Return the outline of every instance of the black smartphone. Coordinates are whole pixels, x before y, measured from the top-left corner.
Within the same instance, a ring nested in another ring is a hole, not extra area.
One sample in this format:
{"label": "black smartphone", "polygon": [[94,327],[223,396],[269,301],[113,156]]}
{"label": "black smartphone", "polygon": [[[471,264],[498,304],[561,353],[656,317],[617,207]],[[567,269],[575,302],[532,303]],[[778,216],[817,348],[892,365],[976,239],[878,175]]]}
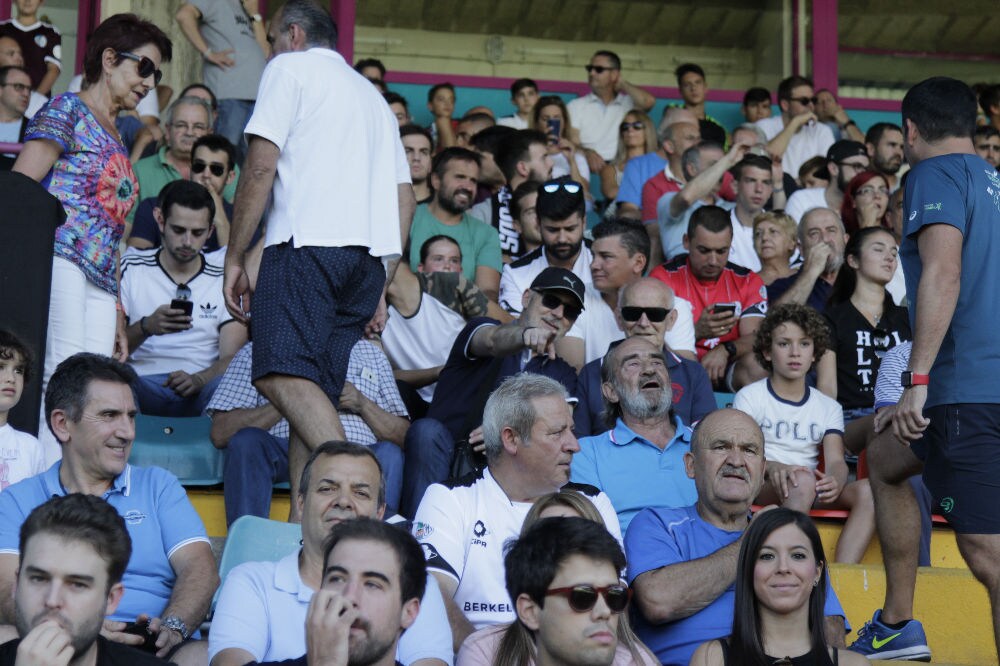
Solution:
{"label": "black smartphone", "polygon": [[558,143],[561,135],[561,120],[557,118],[551,118],[546,120],[547,134],[550,143]]}
{"label": "black smartphone", "polygon": [[713,314],[717,314],[724,313],[731,315],[735,314],[736,308],[736,304],[730,303],[718,303],[712,306],[712,310]]}
{"label": "black smartphone", "polygon": [[149,632],[149,620],[147,619],[141,622],[136,622],[128,623],[122,631],[125,633],[140,636],[144,638],[144,643],[140,645],[131,646],[141,650],[153,653],[157,651],[156,645],[157,635]]}
{"label": "black smartphone", "polygon": [[186,316],[191,316],[193,312],[193,302],[185,299],[173,299],[170,305],[171,309],[177,309],[182,310]]}

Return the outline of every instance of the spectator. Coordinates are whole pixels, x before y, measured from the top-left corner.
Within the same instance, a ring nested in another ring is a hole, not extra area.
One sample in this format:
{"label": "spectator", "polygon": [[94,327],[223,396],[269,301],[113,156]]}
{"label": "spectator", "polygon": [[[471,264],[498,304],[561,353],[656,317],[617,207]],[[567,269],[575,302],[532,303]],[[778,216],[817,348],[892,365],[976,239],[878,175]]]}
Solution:
{"label": "spectator", "polygon": [[[563,488],[584,493],[595,503],[613,537],[620,538],[617,518],[607,496],[595,488],[569,483],[570,462],[580,447],[572,433],[572,415],[565,387],[551,378],[525,373],[507,379],[489,396],[483,417],[483,434],[488,462],[485,469],[450,486],[435,484],[428,487],[415,516],[414,533],[428,555],[428,568],[439,582],[449,614],[456,649],[475,628],[515,620],[515,611],[504,589],[501,560],[504,541],[517,535],[534,499]],[[477,548],[466,548],[471,539],[475,539]]]}
{"label": "spectator", "polygon": [[408,102],[403,96],[393,92],[387,92],[382,95],[392,111],[401,127],[412,123],[408,108]]}
{"label": "spectator", "polygon": [[202,79],[218,98],[218,117],[214,125],[214,131],[223,136],[236,148],[237,156],[235,163],[242,163],[246,153],[246,141],[243,131],[252,113],[260,80],[270,49],[267,41],[264,23],[255,0],[242,0],[239,4],[217,0],[184,0],[174,17],[186,38],[203,57]]}
{"label": "spectator", "polygon": [[10,37],[18,43],[24,58],[23,65],[30,75],[32,87],[40,94],[51,97],[52,88],[61,71],[61,33],[54,25],[41,21],[38,13],[45,0],[14,0],[18,10],[18,18],[0,22],[0,36]]}
{"label": "spectator", "polygon": [[104,498],[126,521],[135,550],[124,573],[125,592],[118,607],[105,619],[102,632],[112,641],[141,646],[144,637],[122,632],[127,623],[149,618],[149,631],[157,636],[157,656],[168,656],[179,664],[205,663],[205,643],[185,641],[204,619],[218,582],[215,562],[202,522],[176,478],[163,469],[134,467],[126,464],[135,434],[134,423],[135,410],[130,385],[135,376],[129,367],[101,355],[82,353],[71,356],[60,364],[48,385],[45,398],[47,425],[63,447],[63,458],[41,475],[28,478],[0,493],[0,582],[3,620],[13,621],[12,591],[19,560],[19,529],[33,509],[55,496],[81,492]]}
{"label": "spectator", "polygon": [[816,187],[798,190],[788,198],[785,212],[800,224],[805,213],[813,208],[824,207],[839,211],[842,205],[844,194],[850,181],[858,174],[868,169],[870,160],[865,146],[861,143],[850,141],[840,141],[830,146],[826,155],[825,168],[817,172],[816,176],[827,181],[825,188]]}
{"label": "spectator", "polygon": [[384,82],[386,77],[386,69],[384,65],[379,59],[373,58],[364,58],[357,61],[354,66],[354,69],[365,78],[373,82],[380,81]]}
{"label": "spectator", "polygon": [[742,114],[748,123],[755,123],[759,120],[766,118],[770,118],[772,114],[772,101],[770,92],[766,88],[758,87],[752,87],[745,92],[741,108]]}
{"label": "spectator", "polygon": [[772,155],[781,157],[783,169],[787,173],[797,173],[802,163],[814,156],[824,154],[834,142],[834,137],[828,127],[818,122],[815,110],[816,101],[811,80],[800,76],[792,76],[781,81],[778,88],[778,97],[781,115],[760,119],[755,123],[763,129],[768,140],[768,152]]}
{"label": "spectator", "polygon": [[762,267],[757,273],[765,285],[769,285],[780,279],[792,276],[798,269],[791,266],[792,257],[797,252],[797,225],[791,217],[780,211],[768,211],[755,216],[753,224],[753,238],[754,248]]}
{"label": "spectator", "polygon": [[583,280],[584,284],[590,284],[589,268],[593,259],[590,249],[584,246],[585,214],[584,190],[581,184],[573,180],[563,178],[548,181],[539,188],[535,207],[542,244],[540,248],[503,267],[500,288],[500,305],[514,316],[520,315],[524,292],[542,270],[549,266],[556,266],[572,272]]}
{"label": "spectator", "polygon": [[[498,164],[496,157],[504,144],[518,131],[505,126],[493,125],[477,132],[471,137],[469,147],[481,156],[481,166],[475,205],[472,210],[472,214],[495,226],[499,223],[500,216],[506,218],[508,214],[507,207],[509,192],[506,187],[507,183],[505,176]],[[505,229],[511,221],[504,219]]]}
{"label": "spectator", "polygon": [[[350,524],[386,517],[385,482],[378,459],[369,448],[348,442],[327,442],[316,448],[305,463],[300,483],[296,479],[294,498],[302,524],[301,548],[277,561],[260,561],[241,564],[230,572],[221,589],[209,639],[209,655],[212,666],[221,666],[290,659],[307,651],[309,629],[306,621],[312,599],[321,600],[323,583],[328,578],[324,555],[332,529],[338,531]],[[415,623],[392,652],[404,665],[439,666],[452,663],[451,636],[440,591],[433,577],[425,571],[420,577],[427,585]]]}
{"label": "spectator", "polygon": [[798,229],[799,244],[804,254],[804,261],[797,273],[775,279],[767,288],[768,301],[773,305],[788,303],[806,304],[819,311],[824,310],[830,294],[844,260],[844,248],[847,241],[847,235],[838,214],[831,209],[819,207],[807,211],[803,217]]}
{"label": "spectator", "polygon": [[729,215],[721,207],[705,205],[699,208],[691,217],[684,240],[684,247],[690,252],[654,269],[649,276],[662,280],[680,297],[691,303],[698,358],[717,390],[733,391],[761,377],[762,371],[752,359],[753,339],[767,306],[766,291],[759,277],[754,272],[727,262],[732,239],[732,227]]}
{"label": "spectator", "polygon": [[829,178],[821,177],[820,174],[828,175],[825,168],[827,161],[825,156],[816,156],[808,160],[800,167],[797,182],[800,188],[826,188],[830,182]]}
{"label": "spectator", "polygon": [[570,271],[556,267],[548,267],[542,271],[523,295],[523,310],[519,318],[503,325],[496,319],[483,317],[471,319],[454,341],[447,362],[441,372],[427,418],[412,423],[404,447],[407,453],[407,462],[404,478],[403,514],[412,517],[428,485],[446,480],[456,441],[467,438],[472,445],[481,444],[482,407],[490,390],[508,376],[523,373],[541,374],[560,382],[571,392],[576,388],[576,370],[555,354],[555,345],[579,316],[584,302],[583,282]]}
{"label": "spectator", "polygon": [[816,92],[815,111],[818,118],[825,125],[830,128],[836,140],[849,140],[863,143],[866,139],[855,122],[850,119],[831,91],[822,89]]}
{"label": "spectator", "polygon": [[432,139],[427,130],[415,125],[409,124],[400,127],[400,135],[407,159],[414,193],[418,205],[432,202],[434,195],[434,191],[430,184],[430,177],[432,161]]}
{"label": "spectator", "polygon": [[572,124],[568,109],[560,96],[546,96],[540,98],[534,107],[532,119],[532,129],[544,133],[547,140],[547,150],[553,164],[551,174],[551,178],[569,177],[584,186],[585,197],[592,199],[589,189],[591,171],[583,154],[576,149],[579,144],[578,131]]}
{"label": "spectator", "polygon": [[[70,93],[54,98],[44,114],[35,115],[25,136],[25,144],[12,169],[40,182],[65,206],[67,221],[56,229],[42,390],[60,361],[82,350],[114,355],[123,362],[128,353],[124,312],[116,311],[118,292],[117,269],[120,243],[125,227],[126,217],[137,200],[137,181],[122,144],[108,130],[121,108],[134,108],[141,97],[139,91],[149,92],[160,78],[158,66],[171,56],[171,42],[158,27],[129,13],[109,17],[91,34],[84,62],[85,77],[89,87],[78,95]],[[58,459],[60,447],[44,428],[40,432],[48,464]],[[119,56],[107,64],[102,58],[107,48],[117,52]],[[89,124],[81,119],[99,117],[101,122]],[[82,127],[81,132],[69,132],[68,127]]]}
{"label": "spectator", "polygon": [[864,171],[852,178],[844,192],[844,196],[841,208],[841,216],[846,232],[851,235],[863,228],[876,227],[889,228],[889,224],[885,219],[890,194],[890,190],[886,177],[875,171]]}
{"label": "spectator", "polygon": [[568,106],[569,113],[575,118],[590,169],[598,173],[605,161],[613,159],[617,145],[617,130],[626,113],[633,108],[647,112],[654,106],[655,98],[645,90],[626,81],[621,75],[621,62],[617,54],[601,49],[595,53],[586,67],[591,92],[571,101]]}
{"label": "spectator", "polygon": [[[697,120],[691,112],[679,107],[668,106],[664,110],[657,129],[657,140],[660,145],[656,151],[631,159],[625,166],[617,200],[618,206],[616,210],[619,215],[641,219],[642,191],[645,183],[665,168],[668,156],[663,146],[663,141],[667,128],[673,124],[682,122],[697,126]],[[700,134],[697,139],[692,139],[692,146],[700,140]],[[694,130],[689,136],[696,135],[698,131]]]}
{"label": "spectator", "polygon": [[531,122],[532,111],[539,97],[538,86],[531,78],[521,78],[514,81],[510,86],[511,100],[517,110],[515,114],[503,117],[497,120],[498,125],[510,127],[517,130],[528,129]]}
{"label": "spectator", "polygon": [[727,142],[727,134],[725,128],[715,119],[708,115],[705,110],[705,104],[707,89],[707,84],[704,69],[695,63],[684,63],[677,67],[674,73],[677,80],[677,85],[684,103],[683,107],[693,113],[699,122],[699,130],[702,140],[712,141],[724,146]]}
{"label": "spectator", "polygon": [[509,207],[514,228],[519,238],[520,245],[525,255],[532,253],[541,248],[542,240],[536,208],[538,192],[541,186],[540,181],[527,180],[512,191]]}
{"label": "spectator", "polygon": [[[836,545],[835,562],[859,563],[875,531],[873,500],[867,479],[850,482],[844,456],[844,414],[836,400],[807,385],[806,376],[827,351],[831,342],[822,316],[807,305],[789,304],[771,309],[757,333],[753,349],[758,363],[768,371],[768,377],[743,388],[734,397],[733,407],[749,414],[760,427],[764,434],[767,482],[754,502],[760,505],[777,504],[806,514],[812,507],[846,509],[850,512]],[[818,470],[821,454],[825,469]]]}
{"label": "spectator", "polygon": [[974,142],[976,154],[982,158],[995,168],[1000,167],[1000,130],[991,126],[986,126],[982,127],[977,127],[974,136]]}
{"label": "spectator", "polygon": [[433,85],[428,92],[427,107],[435,119],[429,128],[435,143],[435,155],[445,149],[456,145],[456,139],[455,134],[457,123],[453,118],[456,100],[456,96],[454,86],[448,82]]}
{"label": "spectator", "polygon": [[697,124],[688,120],[681,120],[664,127],[661,138],[661,148],[666,157],[666,161],[660,171],[646,181],[642,186],[642,221],[648,224],[655,221],[657,205],[664,195],[680,191],[686,183],[686,176],[683,166],[682,156],[690,148],[699,144],[701,140]]}
{"label": "spectator", "polygon": [[986,87],[979,95],[977,100],[980,107],[988,120],[987,124],[1000,131],[1000,84],[995,84]]}
{"label": "spectator", "polygon": [[431,185],[435,194],[431,203],[417,207],[410,233],[410,268],[416,272],[419,249],[427,238],[441,234],[455,238],[462,250],[463,270],[466,279],[475,281],[476,285],[494,301],[498,298],[501,267],[500,245],[495,231],[487,224],[473,217],[467,212],[472,205],[479,174],[480,157],[472,151],[456,147],[444,151],[435,156],[431,176]]}
{"label": "spectator", "polygon": [[655,130],[651,119],[646,113],[633,110],[626,114],[619,128],[618,148],[614,158],[605,164],[600,173],[602,193],[613,216],[615,203],[622,180],[626,163],[633,158],[655,152],[658,148]]}
{"label": "spectator", "polygon": [[471,144],[470,139],[479,132],[489,127],[493,127],[496,123],[494,119],[491,115],[480,112],[467,112],[462,119],[458,121],[456,128],[455,145],[466,148],[471,148]]}
{"label": "spectator", "polygon": [[697,499],[694,486],[683,472],[683,458],[690,449],[690,429],[673,411],[671,382],[662,348],[645,339],[634,337],[623,341],[609,351],[602,367],[602,390],[606,404],[605,421],[610,430],[598,435],[581,439],[579,453],[573,460],[571,478],[575,482],[594,486],[606,493],[611,500],[623,530],[627,529],[633,517],[642,509],[651,506],[686,507]]}
{"label": "spectator", "polygon": [[895,191],[899,185],[897,175],[902,165],[903,159],[903,139],[901,127],[892,123],[879,122],[870,127],[865,137],[865,145],[871,161],[872,169],[885,179],[890,191]]}
{"label": "spectator", "polygon": [[[9,143],[22,143],[27,126],[28,120],[25,114],[29,104],[31,89],[29,76],[23,68],[16,66],[2,66],[0,70],[0,142]],[[0,156],[0,170],[9,171],[13,165],[16,158],[14,154],[6,153]]]}
{"label": "spectator", "polygon": [[38,440],[31,434],[14,429],[8,421],[9,413],[20,401],[25,383],[30,380],[33,362],[33,356],[28,348],[19,338],[9,331],[0,328],[0,448],[4,456],[0,481],[0,492],[16,482],[46,471],[44,453]]}
{"label": "spectator", "polygon": [[[637,635],[666,666],[684,666],[700,643],[730,634],[734,615],[734,585],[737,574],[737,555],[747,527],[751,505],[764,480],[763,435],[753,419],[737,410],[726,409],[711,413],[694,429],[690,452],[685,458],[687,474],[694,479],[698,498],[694,506],[677,509],[644,509],[632,522],[625,539],[629,581],[635,591]],[[843,646],[844,612],[827,581],[824,633],[830,645]]]}
{"label": "spectator", "polygon": [[735,204],[723,207],[729,208],[734,235],[730,253],[730,262],[757,272],[762,268],[754,246],[754,219],[760,215],[769,201],[775,199],[774,208],[781,210],[784,206],[784,194],[780,162],[774,162],[768,157],[752,153],[748,153],[730,169],[735,181],[737,194]]}
{"label": "spectator", "polygon": [[141,413],[163,416],[198,416],[203,412],[232,357],[247,340],[247,329],[239,325],[223,308],[222,267],[209,262],[202,250],[212,228],[214,203],[207,189],[200,184],[181,181],[170,188],[164,199],[159,227],[163,242],[162,248],[129,252],[122,258],[121,300],[129,321],[127,332],[132,366],[140,376],[134,388]]}
{"label": "spectator", "polygon": [[[15,66],[20,68],[24,68],[25,62],[21,48],[17,41],[12,37],[4,36],[0,36],[0,67],[4,67]],[[32,89],[29,93],[29,103],[25,114],[29,119],[33,117],[42,106],[48,101],[48,97]]]}

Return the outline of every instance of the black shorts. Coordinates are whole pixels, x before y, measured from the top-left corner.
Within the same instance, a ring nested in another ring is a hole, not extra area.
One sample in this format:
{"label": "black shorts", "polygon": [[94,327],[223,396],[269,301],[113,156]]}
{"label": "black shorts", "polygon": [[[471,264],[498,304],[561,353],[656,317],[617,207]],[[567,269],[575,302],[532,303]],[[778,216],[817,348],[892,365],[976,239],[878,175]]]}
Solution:
{"label": "black shorts", "polygon": [[1000,534],[1000,512],[997,508],[1000,501],[1000,404],[967,403],[936,406],[924,409],[924,414],[931,422],[923,437],[912,444],[911,449],[924,463],[923,479],[933,497],[936,510],[945,516],[957,533],[972,534]]}
{"label": "black shorts", "polygon": [[365,247],[293,247],[289,242],[265,248],[252,302],[253,380],[272,374],[297,376],[308,379],[320,386],[336,407],[343,388],[351,350],[361,337],[378,304],[385,282],[385,272],[379,259],[372,257]]}

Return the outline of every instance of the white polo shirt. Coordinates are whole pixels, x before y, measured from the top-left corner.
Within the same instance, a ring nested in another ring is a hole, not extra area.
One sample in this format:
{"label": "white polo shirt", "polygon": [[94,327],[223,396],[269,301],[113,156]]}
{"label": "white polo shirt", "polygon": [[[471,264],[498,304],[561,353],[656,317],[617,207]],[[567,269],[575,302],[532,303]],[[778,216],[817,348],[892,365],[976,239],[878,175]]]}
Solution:
{"label": "white polo shirt", "polygon": [[[522,300],[524,291],[528,289],[534,280],[549,264],[543,245],[534,251],[509,264],[504,265],[501,277],[499,305],[515,316],[520,315],[522,308]],[[593,258],[591,250],[584,243],[571,271],[584,282],[585,286],[591,284],[592,280],[590,268]]]}
{"label": "white polo shirt", "polygon": [[341,247],[354,245],[368,247],[373,256],[401,255],[397,185],[410,182],[409,169],[399,135],[397,120],[377,89],[331,49],[313,48],[303,52],[284,53],[270,60],[263,73],[255,107],[244,133],[272,141],[280,150],[267,225],[266,246],[292,241],[295,246]]}
{"label": "white polo shirt", "polygon": [[613,160],[617,151],[619,127],[626,114],[634,108],[634,102],[629,95],[620,92],[610,104],[606,104],[592,92],[569,102],[567,106],[573,127],[579,130],[582,145],[597,152],[604,160]]}
{"label": "white polo shirt", "polygon": [[[809,159],[816,156],[825,156],[828,150],[835,141],[832,131],[825,124],[817,122],[802,127],[793,135],[782,157],[782,165],[784,172],[794,177],[798,176],[801,165]],[[769,142],[784,129],[784,123],[782,115],[777,115],[759,120],[755,123],[763,130]]]}
{"label": "white polo shirt", "polygon": [[825,197],[825,187],[818,187],[816,188],[807,188],[796,190],[788,199],[785,209],[786,214],[793,218],[797,224],[800,224],[802,216],[808,211],[814,208],[821,207],[827,208],[828,204]]}
{"label": "white polo shirt", "polygon": [[737,217],[735,205],[730,212],[731,221],[733,229],[733,239],[730,250],[729,258],[730,262],[747,268],[754,272],[760,271],[761,265],[760,260],[754,248],[753,241],[753,227],[744,226]]}

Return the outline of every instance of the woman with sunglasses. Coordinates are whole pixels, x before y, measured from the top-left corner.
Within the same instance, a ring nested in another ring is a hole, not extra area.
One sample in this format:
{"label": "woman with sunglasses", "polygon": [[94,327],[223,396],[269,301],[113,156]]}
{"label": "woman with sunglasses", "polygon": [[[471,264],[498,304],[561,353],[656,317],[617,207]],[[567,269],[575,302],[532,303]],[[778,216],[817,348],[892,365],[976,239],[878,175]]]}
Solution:
{"label": "woman with sunglasses", "polygon": [[738,557],[733,624],[731,636],[702,644],[693,655],[690,665],[698,666],[869,666],[865,656],[847,650],[828,647],[824,637],[824,607],[827,585],[827,565],[819,533],[807,515],[789,509],[777,508],[757,514],[745,532]]}
{"label": "woman with sunglasses", "polygon": [[[119,244],[125,232],[126,216],[137,200],[136,179],[114,120],[120,111],[133,110],[161,79],[160,62],[172,58],[172,43],[157,26],[132,14],[119,14],[106,19],[89,38],[84,60],[84,88],[79,94],[69,93],[52,98],[32,119],[25,136],[25,143],[13,169],[39,182],[64,205],[67,221],[56,229],[42,391],[60,361],[81,351],[111,354],[124,361],[128,354],[124,314],[119,303]],[[59,458],[58,448],[44,427],[39,434],[48,445],[46,450]]]}
{"label": "woman with sunglasses", "polygon": [[839,271],[824,313],[830,324],[832,347],[817,364],[817,387],[831,397],[835,397],[844,409],[845,445],[849,451],[858,452],[863,449],[866,436],[872,429],[871,421],[874,410],[874,385],[882,358],[889,349],[912,338],[907,309],[896,305],[886,287],[893,277],[898,261],[896,240],[891,232],[880,227],[867,227],[852,234],[845,248],[845,260]]}
{"label": "woman with sunglasses", "polygon": [[564,101],[558,95],[542,96],[534,107],[532,117],[532,128],[546,135],[548,151],[553,161],[551,179],[567,176],[584,185],[585,198],[592,199],[589,190],[590,170],[585,156],[580,148],[579,132],[572,126],[568,110]]}
{"label": "woman with sunglasses", "polygon": [[655,128],[651,119],[645,112],[633,110],[627,113],[619,127],[618,147],[615,157],[602,168],[600,172],[602,194],[608,202],[615,202],[626,163],[632,158],[656,151],[658,147]]}

